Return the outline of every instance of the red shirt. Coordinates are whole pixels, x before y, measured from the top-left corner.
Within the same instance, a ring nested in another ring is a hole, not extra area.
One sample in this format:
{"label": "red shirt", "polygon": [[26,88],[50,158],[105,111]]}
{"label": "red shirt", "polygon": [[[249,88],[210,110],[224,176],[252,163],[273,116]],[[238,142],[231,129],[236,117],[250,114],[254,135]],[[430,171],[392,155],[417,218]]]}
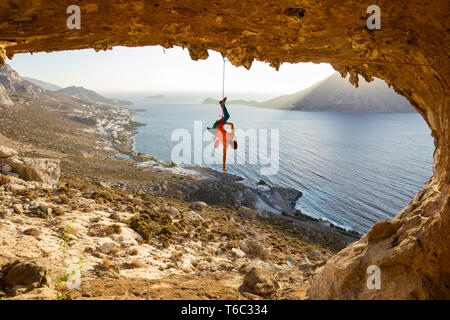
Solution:
{"label": "red shirt", "polygon": [[[220,143],[221,141],[224,146],[229,144],[234,138],[234,130],[230,131],[232,132],[230,133],[225,129],[223,123],[222,125],[221,123],[217,125],[215,133],[215,139],[217,138]],[[218,143],[216,143],[215,146],[216,149],[218,147]]]}

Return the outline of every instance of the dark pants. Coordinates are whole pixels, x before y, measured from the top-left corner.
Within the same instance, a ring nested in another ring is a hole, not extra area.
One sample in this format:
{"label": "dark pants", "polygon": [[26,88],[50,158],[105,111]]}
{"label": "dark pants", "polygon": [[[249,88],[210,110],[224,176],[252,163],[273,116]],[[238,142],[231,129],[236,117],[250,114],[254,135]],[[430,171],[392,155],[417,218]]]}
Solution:
{"label": "dark pants", "polygon": [[226,107],[225,104],[222,104],[223,115],[223,119],[219,120],[217,120],[214,124],[212,128],[214,129],[218,126],[217,125],[221,123],[224,124],[229,120],[230,116]]}

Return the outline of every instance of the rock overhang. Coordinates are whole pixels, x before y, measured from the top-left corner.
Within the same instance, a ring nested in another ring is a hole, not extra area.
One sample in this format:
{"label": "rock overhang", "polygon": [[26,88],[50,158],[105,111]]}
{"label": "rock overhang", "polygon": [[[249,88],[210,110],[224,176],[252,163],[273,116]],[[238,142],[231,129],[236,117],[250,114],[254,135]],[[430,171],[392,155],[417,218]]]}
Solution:
{"label": "rock overhang", "polygon": [[[254,60],[266,61],[276,68],[286,62],[295,63],[302,62],[329,63],[344,76],[350,74],[350,81],[357,86],[358,74],[369,81],[375,77],[383,79],[400,94],[406,97],[427,122],[435,141],[434,174],[422,190],[394,220],[397,227],[394,233],[384,232],[385,224],[375,227],[371,234],[381,238],[375,243],[364,238],[328,262],[310,290],[310,296],[318,298],[355,297],[416,297],[449,297],[445,293],[450,283],[450,241],[448,232],[450,225],[449,193],[450,141],[450,113],[447,80],[450,74],[448,55],[450,42],[449,21],[450,3],[445,0],[434,1],[432,5],[425,1],[394,1],[382,0],[375,2],[381,9],[381,30],[368,30],[366,26],[368,4],[353,0],[334,1],[330,0],[287,0],[247,1],[225,0],[219,2],[202,0],[190,1],[101,0],[67,1],[16,1],[0,2],[0,64],[19,53],[84,49],[106,50],[116,46],[141,46],[160,45],[166,48],[178,46],[188,49],[193,60],[208,58],[208,49],[218,51],[234,65],[249,68]],[[390,266],[388,273],[393,283],[408,281],[411,285],[407,289],[380,293],[369,292],[363,285],[349,285],[351,278],[359,276],[361,266],[375,260],[382,267]],[[78,5],[81,10],[81,26],[79,30],[66,28],[67,8],[71,5]],[[382,251],[376,249],[381,240],[400,244],[395,249]],[[401,277],[400,269],[392,268],[393,261],[399,265],[407,263],[408,277]],[[326,285],[339,274],[340,281],[335,282],[332,288]],[[349,266],[347,271],[338,269],[343,263]],[[408,259],[413,251],[417,262]]]}

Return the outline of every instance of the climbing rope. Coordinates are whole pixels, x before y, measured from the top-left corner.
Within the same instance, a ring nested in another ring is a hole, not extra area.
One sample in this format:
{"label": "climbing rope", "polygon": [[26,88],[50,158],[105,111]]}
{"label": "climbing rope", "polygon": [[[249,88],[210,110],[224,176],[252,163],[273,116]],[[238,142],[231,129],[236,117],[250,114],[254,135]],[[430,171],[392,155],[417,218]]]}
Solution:
{"label": "climbing rope", "polygon": [[222,95],[222,99],[224,99],[225,82],[225,66],[226,60],[227,59],[223,58],[223,80]]}

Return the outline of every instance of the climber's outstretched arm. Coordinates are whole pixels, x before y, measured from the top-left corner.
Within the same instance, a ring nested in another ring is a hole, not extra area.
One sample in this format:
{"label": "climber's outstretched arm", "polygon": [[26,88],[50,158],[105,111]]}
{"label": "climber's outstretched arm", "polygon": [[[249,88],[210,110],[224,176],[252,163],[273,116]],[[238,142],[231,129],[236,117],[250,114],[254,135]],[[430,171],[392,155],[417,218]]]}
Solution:
{"label": "climber's outstretched arm", "polygon": [[227,144],[225,143],[223,143],[223,172],[227,172],[226,165],[226,160]]}

